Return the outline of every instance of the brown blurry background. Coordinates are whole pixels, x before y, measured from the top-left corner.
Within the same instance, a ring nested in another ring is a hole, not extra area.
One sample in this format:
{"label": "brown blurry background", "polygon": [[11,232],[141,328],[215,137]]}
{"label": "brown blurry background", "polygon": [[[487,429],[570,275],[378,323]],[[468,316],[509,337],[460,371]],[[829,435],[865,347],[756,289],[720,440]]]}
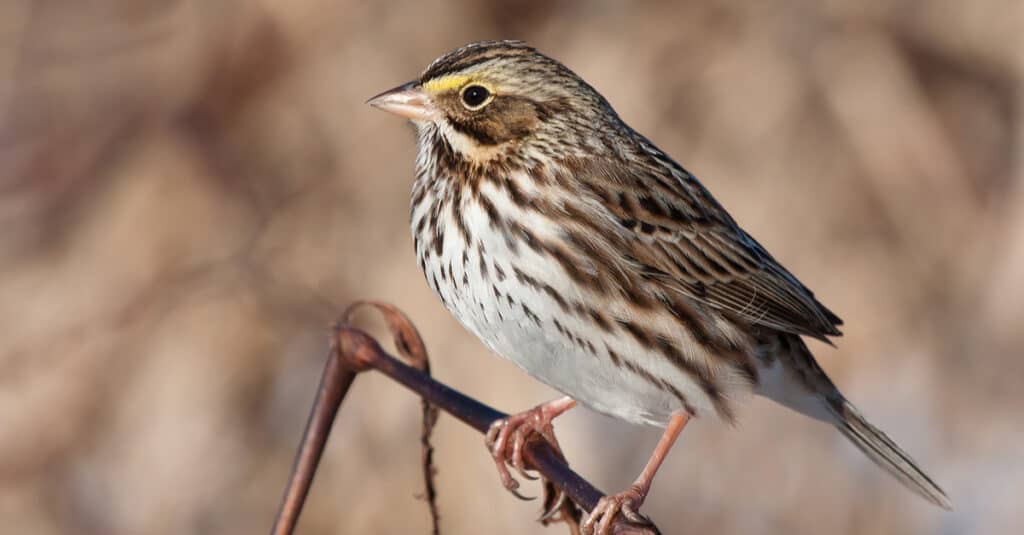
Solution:
{"label": "brown blurry background", "polygon": [[[1020,533],[1024,528],[1024,417],[1024,328],[1024,140],[1024,5],[1019,0],[686,2],[525,2],[497,5],[427,2],[108,0],[84,2],[0,1],[0,521],[6,534],[242,534],[268,531],[318,381],[331,320],[343,305],[357,298],[388,299],[408,311],[427,339],[438,378],[505,411],[521,410],[554,395],[509,364],[489,355],[435,301],[416,266],[406,220],[415,143],[409,127],[364,105],[368,96],[414,77],[434,56],[480,38],[523,38],[561,60],[603,92],[624,118],[695,172],[744,225],[847,322],[837,349],[814,345],[823,365],[863,411],[914,454],[951,495],[957,512],[943,513],[903,490],[831,430],[756,399],[736,428],[701,422],[686,431],[660,475],[645,509],[667,533]],[[427,533],[429,517],[419,500],[418,403],[409,393],[377,377],[359,379],[341,414],[300,526],[301,534]],[[564,533],[535,523],[539,505],[506,495],[477,434],[444,417],[435,435],[444,533]],[[631,483],[657,439],[658,430],[615,422],[582,409],[559,420],[559,435],[574,467],[606,491]]]}

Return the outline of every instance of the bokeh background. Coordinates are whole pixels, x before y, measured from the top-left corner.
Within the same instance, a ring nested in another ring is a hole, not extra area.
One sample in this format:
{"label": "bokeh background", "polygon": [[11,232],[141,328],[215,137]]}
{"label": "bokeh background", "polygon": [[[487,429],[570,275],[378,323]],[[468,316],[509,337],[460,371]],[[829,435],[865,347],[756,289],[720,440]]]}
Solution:
{"label": "bokeh background", "polygon": [[[752,402],[736,428],[701,421],[687,429],[659,477],[646,509],[667,533],[966,533],[1007,534],[1024,532],[1024,383],[1024,170],[1021,161],[1024,114],[1024,5],[1019,0],[675,2],[364,3],[338,0],[98,0],[87,2],[5,0],[0,5],[0,520],[3,532],[33,534],[263,534],[271,524],[324,360],[329,324],[344,304],[361,297],[393,301],[408,311],[426,337],[438,378],[505,411],[524,409],[555,394],[481,348],[435,301],[416,266],[406,222],[415,142],[407,124],[366,107],[366,97],[412,78],[441,52],[480,38],[523,38],[564,62],[604,93],[624,118],[697,174],[744,225],[847,321],[837,350],[814,344],[819,360],[863,411],[908,449],[949,490],[957,512],[943,513],[904,491],[834,432],[761,400]],[[301,534],[427,533],[429,519],[419,494],[418,401],[378,376],[359,379],[341,413],[300,525]],[[443,417],[436,434],[443,533],[564,533],[535,523],[539,505],[517,501],[502,490],[479,435]],[[575,468],[608,491],[633,481],[659,432],[612,421],[583,409],[559,419],[558,432]]]}

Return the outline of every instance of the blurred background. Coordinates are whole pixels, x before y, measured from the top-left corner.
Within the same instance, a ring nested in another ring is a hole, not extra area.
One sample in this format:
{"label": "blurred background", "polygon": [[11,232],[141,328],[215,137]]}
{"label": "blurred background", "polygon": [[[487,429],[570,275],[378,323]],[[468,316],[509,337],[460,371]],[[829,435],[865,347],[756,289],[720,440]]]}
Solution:
{"label": "blurred background", "polygon": [[[676,2],[424,2],[125,0],[78,2],[6,0],[0,4],[0,512],[6,532],[38,534],[262,534],[270,527],[324,361],[330,323],[344,304],[361,297],[392,301],[411,314],[427,341],[438,378],[505,411],[521,410],[555,395],[464,333],[434,298],[416,266],[407,221],[415,146],[410,127],[363,104],[369,96],[415,77],[437,55],[475,39],[522,38],[564,62],[602,92],[624,118],[699,176],[741,223],[847,321],[837,349],[813,345],[822,364],[860,408],[913,454],[950,493],[957,512],[944,514],[904,490],[830,429],[756,399],[735,428],[702,421],[688,428],[660,474],[645,509],[667,533],[1010,533],[1024,531],[1024,419],[1024,327],[1024,140],[1024,5],[1019,0]],[[359,379],[343,408],[299,528],[301,534],[428,533],[427,509],[419,500],[418,400],[375,375]],[[443,416],[436,437],[443,533],[564,533],[535,523],[539,504],[516,501],[502,489],[479,435]],[[581,409],[559,419],[558,432],[573,466],[605,491],[624,489],[641,469],[660,432],[619,423]]]}

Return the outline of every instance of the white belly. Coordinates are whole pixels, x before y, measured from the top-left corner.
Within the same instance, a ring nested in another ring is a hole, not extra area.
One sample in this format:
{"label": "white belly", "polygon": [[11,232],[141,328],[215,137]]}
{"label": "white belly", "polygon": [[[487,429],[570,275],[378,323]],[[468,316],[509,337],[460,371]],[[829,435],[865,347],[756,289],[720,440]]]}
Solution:
{"label": "white belly", "polygon": [[[596,328],[594,323],[564,310],[550,294],[522,281],[517,272],[551,287],[567,302],[583,302],[585,296],[558,263],[520,243],[511,247],[500,232],[491,231],[486,214],[476,205],[467,204],[463,216],[472,232],[469,243],[446,213],[441,216],[445,229],[440,255],[427,235],[417,237],[417,253],[429,283],[455,317],[494,352],[515,363],[534,377],[595,410],[627,421],[662,426],[667,423],[673,413],[684,408],[682,401],[651,377],[665,377],[684,395],[691,408],[711,410],[710,402],[699,386],[662,356],[642,347],[634,340],[620,333],[613,335]],[[631,318],[629,309],[621,303],[607,303],[600,309],[610,318]],[[553,232],[548,221],[538,218],[530,228],[538,233]],[[634,370],[624,369],[621,363],[627,355]],[[666,322],[664,330],[678,329],[677,325]],[[615,364],[612,352],[620,356],[620,364]],[[414,225],[420,214],[413,212]]]}

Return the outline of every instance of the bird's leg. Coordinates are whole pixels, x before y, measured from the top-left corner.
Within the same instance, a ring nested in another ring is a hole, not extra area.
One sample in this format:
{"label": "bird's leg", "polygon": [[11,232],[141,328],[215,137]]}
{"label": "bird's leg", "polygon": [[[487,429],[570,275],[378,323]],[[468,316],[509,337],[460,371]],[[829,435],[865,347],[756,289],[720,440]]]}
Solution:
{"label": "bird's leg", "polygon": [[526,473],[526,466],[523,457],[523,448],[530,435],[535,433],[544,438],[561,456],[561,451],[553,431],[552,420],[576,405],[576,401],[568,396],[552,400],[525,411],[494,422],[487,433],[485,442],[493,457],[503,484],[507,489],[521,499],[528,499],[518,492],[519,483],[509,472],[507,465],[512,465],[525,479],[537,479]]}
{"label": "bird's leg", "polygon": [[582,533],[589,535],[610,535],[615,517],[620,513],[631,522],[641,524],[650,524],[649,520],[637,511],[649,493],[654,477],[675,441],[691,417],[687,412],[681,411],[674,414],[642,472],[628,489],[615,495],[602,497],[581,527]]}

